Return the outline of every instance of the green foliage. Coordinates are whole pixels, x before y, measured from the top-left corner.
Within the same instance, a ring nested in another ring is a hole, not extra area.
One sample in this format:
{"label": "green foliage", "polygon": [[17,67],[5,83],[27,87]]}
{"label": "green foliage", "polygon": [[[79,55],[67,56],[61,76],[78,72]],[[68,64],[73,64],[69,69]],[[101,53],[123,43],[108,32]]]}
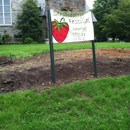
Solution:
{"label": "green foliage", "polygon": [[29,44],[33,43],[33,39],[29,37],[26,37],[24,42],[25,44]]}
{"label": "green foliage", "polygon": [[42,18],[40,16],[40,12],[37,6],[37,4],[36,0],[26,0],[24,4],[22,6],[22,13],[18,15],[17,26],[18,29],[20,29],[24,40],[26,37],[30,37],[35,41],[39,42],[39,38],[40,40],[43,34],[42,27]]}
{"label": "green foliage", "polygon": [[121,39],[119,40],[130,41],[130,18],[129,20],[130,14],[130,0],[121,0],[119,3],[118,9],[113,11],[111,14],[106,14],[104,18],[105,18],[106,21],[104,27],[103,26],[104,31],[108,32],[106,33],[109,34],[113,33],[115,36]]}
{"label": "green foliage", "polygon": [[10,38],[10,35],[9,34],[5,34],[2,36],[2,40],[5,45],[5,40],[6,38]]}
{"label": "green foliage", "polygon": [[83,82],[75,82],[72,84],[64,85],[60,87],[56,87],[46,90],[38,91],[36,90],[21,92],[22,91],[5,94],[0,94],[0,129],[3,130],[129,130],[130,126],[130,111],[129,113],[130,107],[130,76],[123,76],[125,77],[113,78],[106,78],[100,79],[90,80]]}
{"label": "green foliage", "polygon": [[22,38],[22,35],[20,31],[18,34],[14,34],[14,38]]}
{"label": "green foliage", "polygon": [[30,44],[38,44],[38,42],[34,41]]}
{"label": "green foliage", "polygon": [[98,21],[99,22],[95,23],[95,33],[97,40],[102,40],[104,36],[105,37],[112,37],[113,39],[113,41],[116,37],[120,39],[121,40],[126,41],[130,41],[130,18],[129,20],[130,14],[130,0],[108,0],[104,1],[100,0],[96,0],[95,2],[93,11]]}
{"label": "green foliage", "polygon": [[4,44],[3,43],[2,39],[2,35],[0,35],[0,45]]}
{"label": "green foliage", "polygon": [[104,25],[103,24],[103,29],[102,29],[105,34],[107,34],[108,37],[112,37],[114,41],[114,39],[115,39],[118,28],[117,24],[116,24],[118,20],[117,21],[116,17],[111,14],[105,14],[104,17],[105,21],[106,21]]}
{"label": "green foliage", "polygon": [[[106,41],[107,39],[107,33],[106,31],[104,32],[103,28],[106,22],[106,19],[104,19],[104,15],[107,14],[111,14],[111,12],[114,12],[112,11],[118,8],[118,2],[121,0],[104,0],[106,1],[102,0],[96,0],[94,3],[94,7],[93,12],[98,22],[97,23],[96,22],[94,26],[95,28],[95,36],[98,41]],[[110,34],[113,36],[113,33]]]}

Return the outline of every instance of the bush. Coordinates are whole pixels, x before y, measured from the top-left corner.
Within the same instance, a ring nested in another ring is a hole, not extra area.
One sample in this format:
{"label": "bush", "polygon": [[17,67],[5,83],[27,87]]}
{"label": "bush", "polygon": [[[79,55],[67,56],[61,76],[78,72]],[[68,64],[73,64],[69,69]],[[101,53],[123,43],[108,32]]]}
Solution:
{"label": "bush", "polygon": [[0,45],[2,45],[3,44],[2,37],[0,34]]}
{"label": "bush", "polygon": [[5,45],[5,40],[6,38],[10,38],[10,35],[8,34],[4,34],[2,37],[2,41]]}
{"label": "bush", "polygon": [[24,42],[25,44],[29,44],[33,43],[33,39],[29,37],[25,38]]}
{"label": "bush", "polygon": [[38,42],[34,41],[30,44],[38,44]]}
{"label": "bush", "polygon": [[22,38],[22,34],[19,32],[18,34],[14,34],[14,38]]}

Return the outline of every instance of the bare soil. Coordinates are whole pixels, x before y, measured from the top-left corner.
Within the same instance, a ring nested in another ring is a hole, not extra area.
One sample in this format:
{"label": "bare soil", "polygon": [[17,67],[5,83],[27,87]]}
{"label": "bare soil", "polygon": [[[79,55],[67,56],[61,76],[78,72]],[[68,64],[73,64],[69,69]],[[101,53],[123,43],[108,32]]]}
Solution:
{"label": "bare soil", "polygon": [[[0,93],[4,93],[13,91],[22,90],[32,89],[35,88],[39,90],[44,89],[46,89],[55,86],[59,86],[62,84],[72,83],[74,81],[81,81],[95,78],[94,75],[92,50],[85,50],[63,51],[55,52],[55,73],[56,83],[52,84],[51,80],[50,59],[50,54],[43,54],[39,55],[29,58],[18,60],[10,60],[9,58],[5,57],[0,57]],[[100,50],[96,50],[96,58],[97,66],[98,78],[111,76],[114,77],[126,75],[130,75],[130,50],[118,49],[102,49]]]}

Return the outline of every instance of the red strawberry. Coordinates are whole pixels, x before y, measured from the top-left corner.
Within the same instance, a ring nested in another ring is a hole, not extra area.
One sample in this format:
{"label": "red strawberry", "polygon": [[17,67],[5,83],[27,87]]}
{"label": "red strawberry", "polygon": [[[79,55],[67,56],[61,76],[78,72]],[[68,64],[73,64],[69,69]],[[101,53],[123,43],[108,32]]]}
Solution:
{"label": "red strawberry", "polygon": [[55,18],[55,20],[51,22],[52,26],[52,34],[56,41],[60,43],[62,43],[66,38],[68,34],[69,28],[69,26],[67,22],[60,22],[64,19],[65,20],[63,17],[59,23]]}

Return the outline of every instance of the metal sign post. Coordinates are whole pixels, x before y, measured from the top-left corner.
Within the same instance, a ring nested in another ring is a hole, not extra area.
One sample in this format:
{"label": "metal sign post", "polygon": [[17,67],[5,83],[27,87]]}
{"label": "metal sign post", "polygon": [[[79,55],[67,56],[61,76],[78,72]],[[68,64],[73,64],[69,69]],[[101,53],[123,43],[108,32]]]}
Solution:
{"label": "metal sign post", "polygon": [[92,46],[93,58],[93,62],[94,72],[94,76],[97,77],[97,73],[96,60],[95,48],[95,44],[93,39],[92,41]]}
{"label": "metal sign post", "polygon": [[54,52],[52,38],[52,33],[51,24],[51,20],[50,9],[48,9],[48,22],[49,34],[49,38],[50,52],[51,66],[51,73],[52,83],[55,83],[55,73],[54,60]]}
{"label": "metal sign post", "polygon": [[[94,76],[97,77],[97,72],[96,59],[95,46],[94,40],[92,40],[92,46],[93,60],[93,64],[94,72]],[[94,22],[98,22],[97,21],[93,14],[91,10],[90,9],[91,15],[91,16],[93,24],[93,28],[94,30]],[[95,31],[93,31],[93,32],[94,32]]]}
{"label": "metal sign post", "polygon": [[[95,49],[94,38],[94,30],[91,29],[94,29],[93,25],[93,21],[92,12],[81,13],[79,12],[75,13],[71,12],[72,13],[68,12],[64,14],[64,12],[60,11],[56,12],[58,11],[48,9],[48,19],[49,37],[50,52],[51,66],[51,71],[52,83],[55,83],[55,74],[54,59],[54,55],[53,42],[56,43],[61,43],[61,41],[68,42],[80,41],[83,39],[86,40],[92,40],[92,46],[93,60],[94,72],[94,76],[97,77],[96,59]],[[60,22],[60,23],[57,21],[63,17],[63,15],[65,19],[66,17],[66,21],[64,22]],[[81,30],[81,29],[82,26],[82,30],[83,28],[84,33],[82,32],[76,32],[76,30]],[[77,28],[77,24],[81,24],[83,25]],[[77,23],[77,19],[83,22],[80,23]],[[78,39],[75,39],[76,34],[78,37]],[[69,32],[74,32],[74,28],[76,33],[71,33]],[[83,19],[81,19],[81,16],[84,16]],[[76,17],[69,17],[71,16],[75,15],[74,16]],[[55,14],[61,14],[59,15],[53,15]],[[73,21],[73,18],[75,22],[71,22]],[[91,17],[92,19],[90,19],[90,15]],[[52,36],[53,34],[53,38],[52,40]],[[90,34],[88,33],[91,32]],[[52,20],[53,18],[53,22]],[[85,25],[85,29],[84,27]],[[53,33],[52,31],[53,29]],[[55,24],[52,24],[53,23]],[[65,39],[62,39],[63,38]]]}

